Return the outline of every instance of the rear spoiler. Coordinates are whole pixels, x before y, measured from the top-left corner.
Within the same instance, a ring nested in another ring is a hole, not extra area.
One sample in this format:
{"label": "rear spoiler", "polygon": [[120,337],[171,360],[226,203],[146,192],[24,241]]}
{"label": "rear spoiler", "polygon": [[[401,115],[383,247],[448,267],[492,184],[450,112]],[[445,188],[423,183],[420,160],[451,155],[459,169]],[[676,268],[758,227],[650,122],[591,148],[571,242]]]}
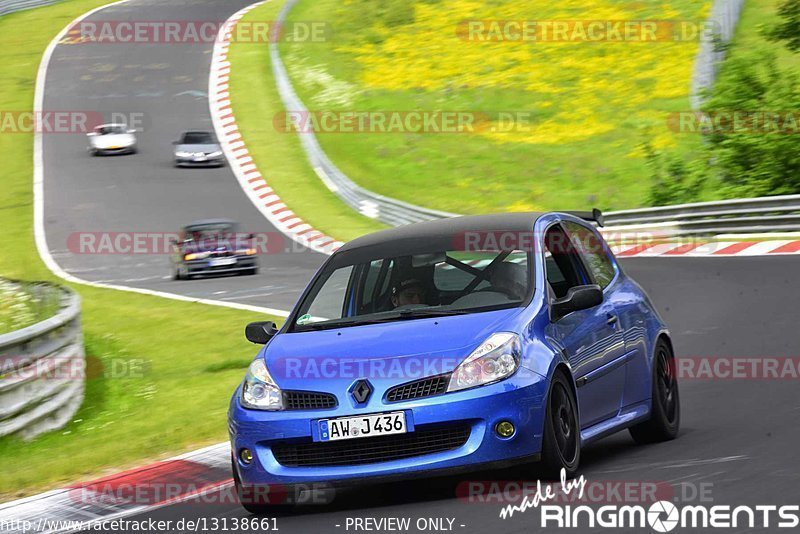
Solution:
{"label": "rear spoiler", "polygon": [[601,210],[595,208],[590,211],[567,211],[563,212],[585,220],[597,223],[599,227],[604,227],[604,218]]}

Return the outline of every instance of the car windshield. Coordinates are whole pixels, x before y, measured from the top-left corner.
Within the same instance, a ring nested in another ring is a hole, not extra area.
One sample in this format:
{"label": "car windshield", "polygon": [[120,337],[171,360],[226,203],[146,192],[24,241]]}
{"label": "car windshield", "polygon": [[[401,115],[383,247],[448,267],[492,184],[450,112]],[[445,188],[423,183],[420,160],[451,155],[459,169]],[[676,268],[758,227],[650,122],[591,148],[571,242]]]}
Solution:
{"label": "car windshield", "polygon": [[200,241],[215,238],[222,238],[234,234],[237,228],[235,224],[231,223],[214,223],[216,224],[199,225],[185,228],[185,239],[188,241]]}
{"label": "car windshield", "polygon": [[183,136],[181,143],[184,144],[211,144],[215,143],[213,136],[207,132],[186,132]]}
{"label": "car windshield", "polygon": [[127,133],[127,128],[123,125],[104,125],[106,126],[101,126],[96,129],[97,133],[101,135],[122,134]]}
{"label": "car windshield", "polygon": [[444,250],[396,257],[378,258],[360,263],[341,265],[327,269],[318,277],[302,302],[289,329],[295,332],[406,320],[419,318],[463,314],[522,306],[528,299],[533,290],[532,275],[528,253],[518,250],[496,251],[471,251]]}

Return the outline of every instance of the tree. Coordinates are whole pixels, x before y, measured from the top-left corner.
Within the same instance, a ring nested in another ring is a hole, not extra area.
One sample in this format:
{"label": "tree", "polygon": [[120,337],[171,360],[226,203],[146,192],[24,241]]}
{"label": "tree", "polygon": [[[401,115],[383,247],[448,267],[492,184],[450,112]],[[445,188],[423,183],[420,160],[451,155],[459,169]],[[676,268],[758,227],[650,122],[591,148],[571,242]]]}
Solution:
{"label": "tree", "polygon": [[785,47],[794,52],[800,51],[800,0],[785,0],[778,8],[778,14],[783,20],[776,25],[766,30],[765,34],[768,39],[775,42],[784,42]]}

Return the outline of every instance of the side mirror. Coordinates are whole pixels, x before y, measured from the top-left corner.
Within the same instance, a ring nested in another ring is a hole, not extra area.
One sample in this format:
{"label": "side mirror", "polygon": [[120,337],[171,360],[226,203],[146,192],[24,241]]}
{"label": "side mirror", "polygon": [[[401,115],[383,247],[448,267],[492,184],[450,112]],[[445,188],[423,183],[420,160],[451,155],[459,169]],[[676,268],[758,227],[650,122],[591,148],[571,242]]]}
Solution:
{"label": "side mirror", "polygon": [[255,235],[253,233],[249,233],[247,236],[247,239],[251,240],[255,239]]}
{"label": "side mirror", "polygon": [[179,141],[175,140],[176,141],[172,141],[171,144],[174,145],[178,145],[179,143]]}
{"label": "side mirror", "polygon": [[576,311],[591,308],[602,303],[603,299],[603,294],[599,285],[584,285],[570,288],[566,296],[555,300],[551,304],[551,320],[555,322],[570,313]]}
{"label": "side mirror", "polygon": [[256,344],[265,344],[278,333],[278,329],[275,323],[271,321],[263,321],[259,322],[253,322],[248,324],[245,329],[245,335],[247,340]]}

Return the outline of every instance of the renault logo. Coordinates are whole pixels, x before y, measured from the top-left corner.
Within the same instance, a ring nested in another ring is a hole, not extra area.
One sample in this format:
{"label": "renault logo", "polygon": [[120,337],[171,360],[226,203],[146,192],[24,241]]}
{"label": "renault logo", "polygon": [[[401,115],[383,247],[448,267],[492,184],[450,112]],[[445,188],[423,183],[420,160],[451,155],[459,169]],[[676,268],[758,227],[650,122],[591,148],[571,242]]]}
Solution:
{"label": "renault logo", "polygon": [[359,404],[367,402],[373,390],[372,387],[368,381],[364,379],[359,379],[353,386],[351,390],[351,394],[354,400]]}

